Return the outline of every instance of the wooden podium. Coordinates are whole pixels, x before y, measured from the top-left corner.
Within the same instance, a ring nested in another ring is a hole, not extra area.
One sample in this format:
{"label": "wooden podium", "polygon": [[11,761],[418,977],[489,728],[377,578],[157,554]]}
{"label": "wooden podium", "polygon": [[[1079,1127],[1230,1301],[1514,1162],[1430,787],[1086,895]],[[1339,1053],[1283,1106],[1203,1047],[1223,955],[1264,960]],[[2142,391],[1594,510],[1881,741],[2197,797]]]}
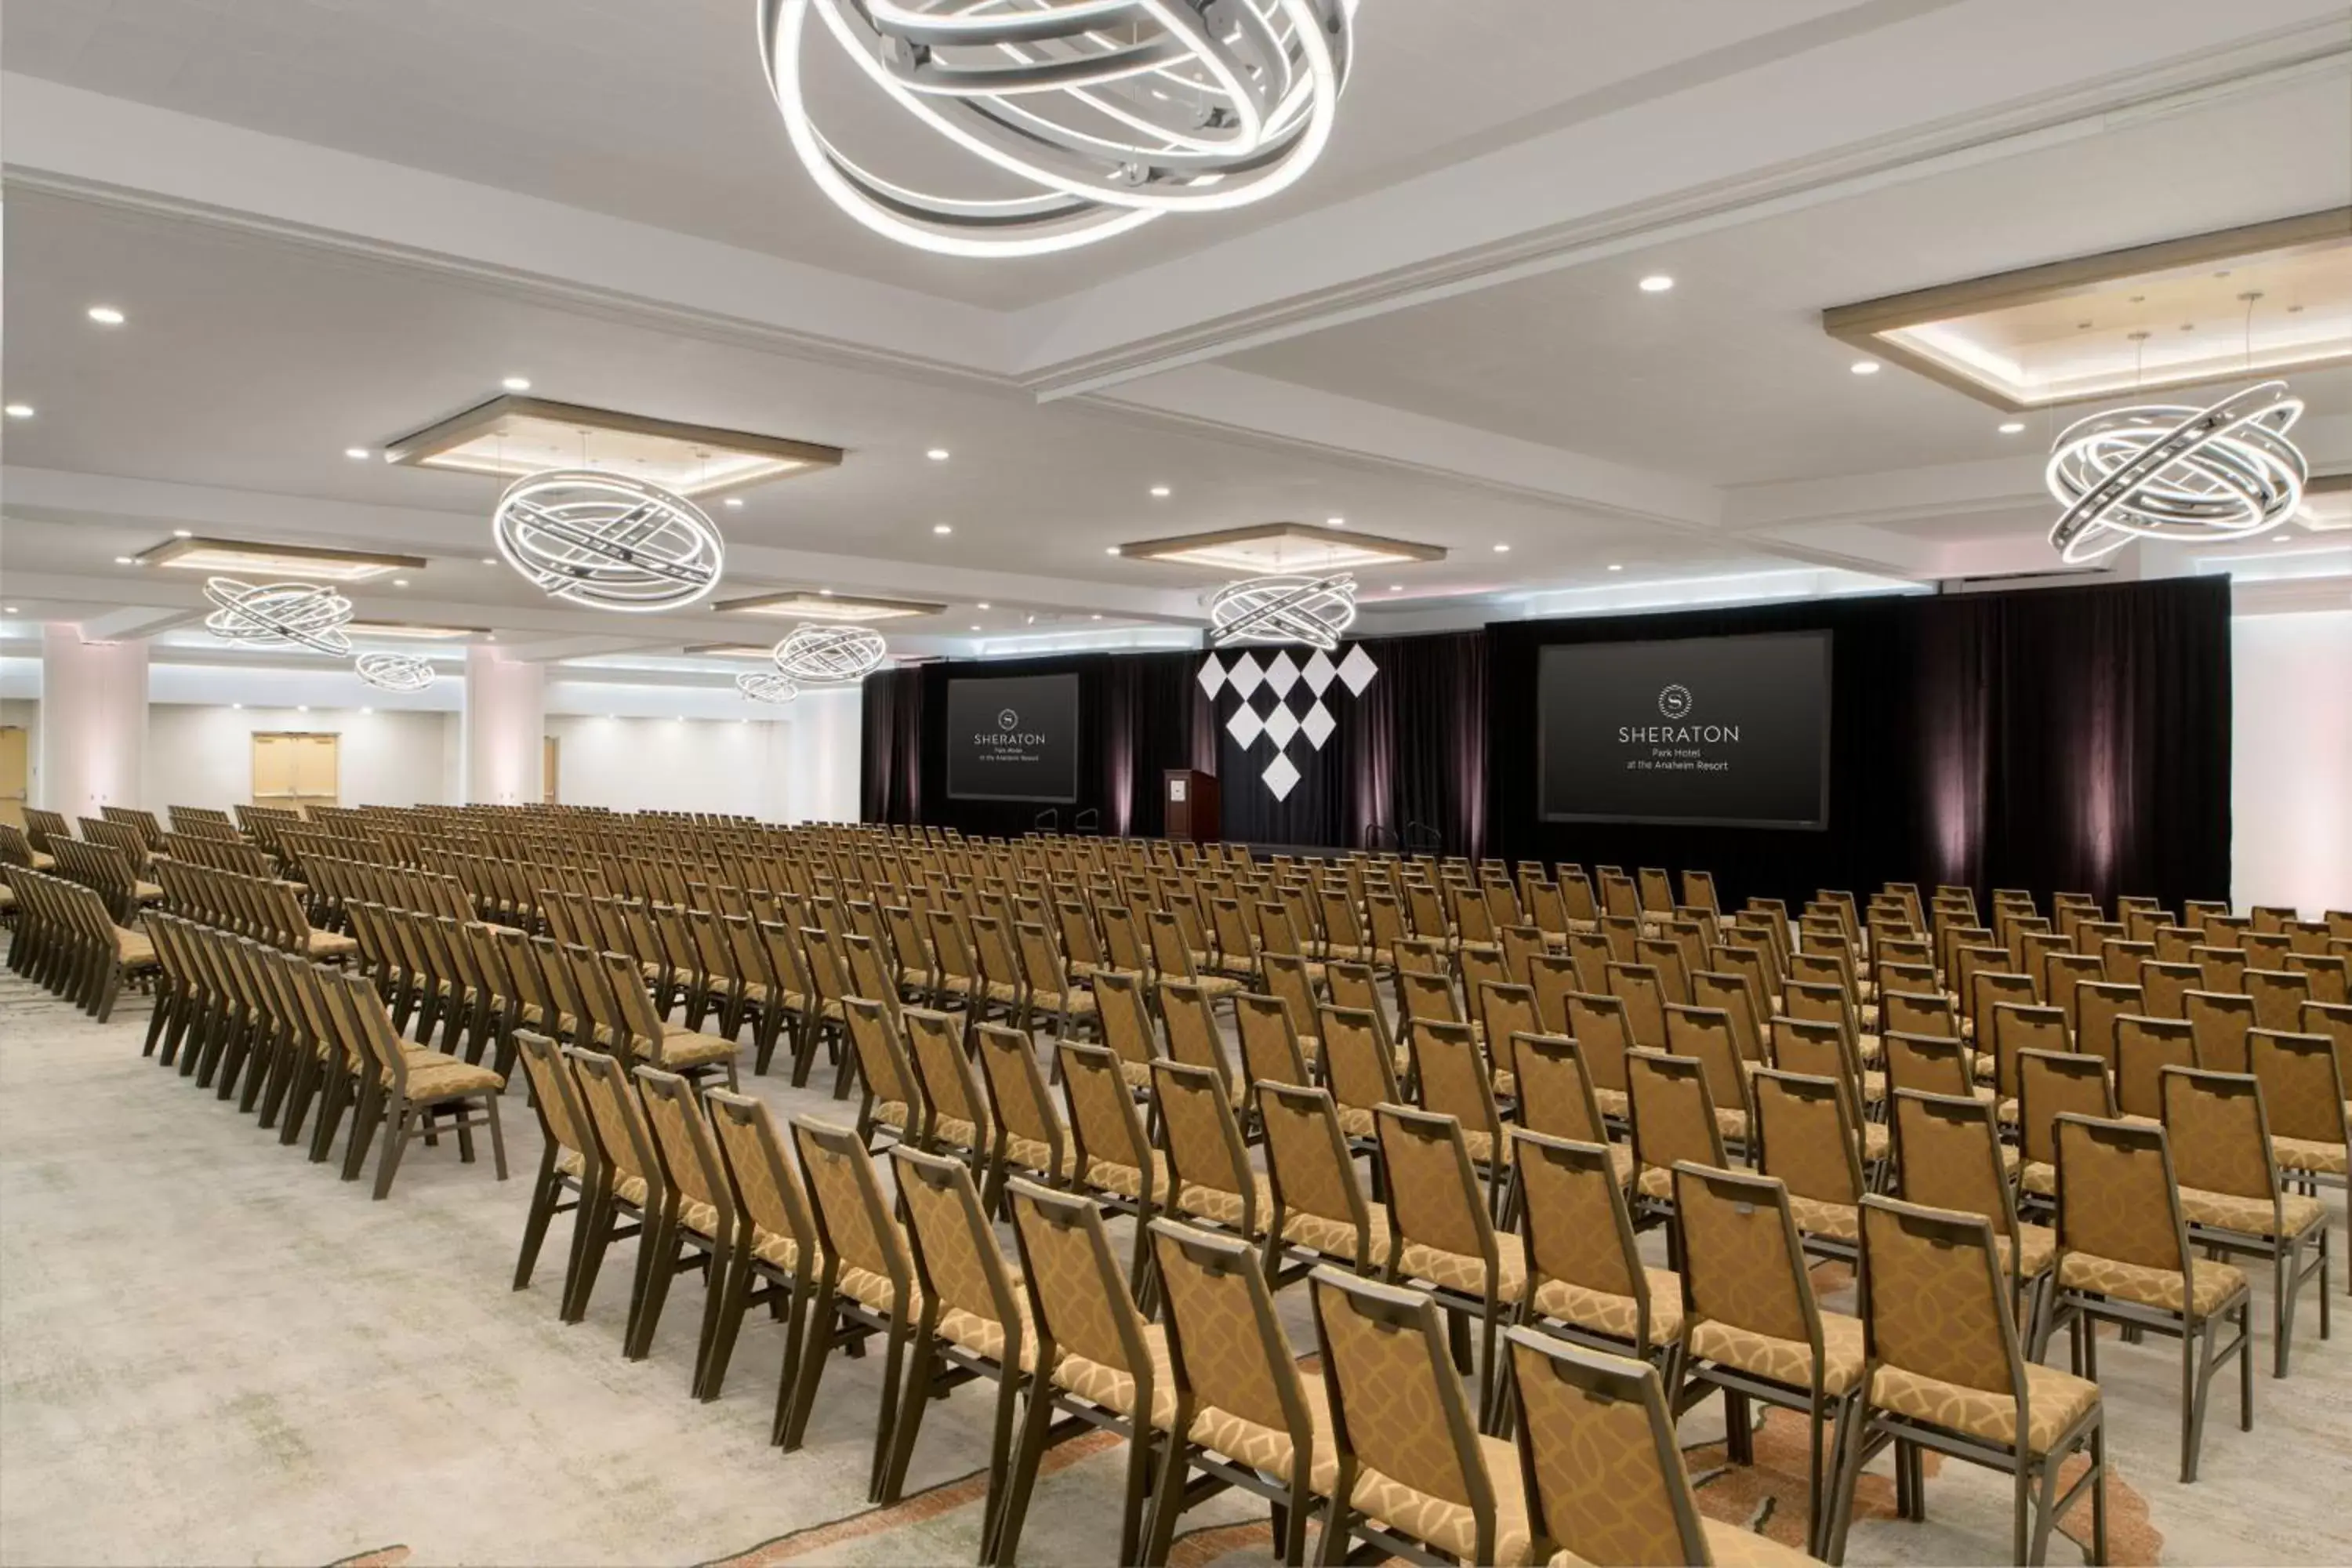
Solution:
{"label": "wooden podium", "polygon": [[1218,841],[1223,836],[1218,777],[1214,774],[1192,770],[1168,770],[1163,776],[1164,837],[1169,839],[1205,843]]}

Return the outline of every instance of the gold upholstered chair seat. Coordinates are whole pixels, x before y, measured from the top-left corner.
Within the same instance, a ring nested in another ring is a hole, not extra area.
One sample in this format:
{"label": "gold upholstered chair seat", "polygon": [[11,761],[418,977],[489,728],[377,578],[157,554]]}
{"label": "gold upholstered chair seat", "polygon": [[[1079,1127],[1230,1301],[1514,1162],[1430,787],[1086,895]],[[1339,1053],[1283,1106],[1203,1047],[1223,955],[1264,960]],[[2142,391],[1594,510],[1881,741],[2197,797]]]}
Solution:
{"label": "gold upholstered chair seat", "polygon": [[2014,1277],[2028,1280],[2035,1279],[2051,1268],[2056,1255],[2058,1243],[2056,1232],[2048,1226],[2021,1223],[2014,1237],[1996,1235],[1993,1243],[1999,1261],[2005,1271],[2011,1269],[2012,1247],[2017,1250]]}
{"label": "gold upholstered chair seat", "polygon": [[2265,1199],[2221,1194],[2184,1186],[2179,1189],[2181,1211],[2189,1224],[2279,1240],[2301,1236],[2325,1222],[2326,1211],[2318,1199],[2302,1194],[2282,1194],[2276,1209]]}
{"label": "gold upholstered chair seat", "polygon": [[[2017,1403],[2012,1395],[1946,1382],[1897,1366],[1881,1364],[1872,1375],[1870,1403],[1879,1409],[2011,1448],[2017,1445]],[[2031,1361],[2022,1363],[2027,1396],[2026,1449],[2036,1457],[2049,1452],[2099,1401],[2097,1384]]]}
{"label": "gold upholstered chair seat", "polygon": [[[1481,1561],[1476,1556],[1476,1521],[1473,1509],[1422,1491],[1368,1468],[1359,1471],[1349,1503],[1375,1521],[1442,1550],[1464,1562]],[[1494,1551],[1486,1561],[1504,1568],[1526,1563],[1529,1542],[1526,1502],[1517,1453],[1511,1443],[1485,1435],[1476,1438],[1496,1500]]]}
{"label": "gold upholstered chair seat", "polygon": [[498,1093],[503,1087],[504,1079],[489,1067],[467,1063],[459,1058],[429,1052],[422,1057],[407,1057],[405,1098],[414,1104],[478,1093]]}
{"label": "gold upholstered chair seat", "polygon": [[2190,1258],[2191,1274],[2097,1257],[2082,1251],[2069,1251],[2060,1259],[2058,1279],[2062,1288],[2097,1294],[2163,1310],[2181,1311],[2185,1301],[2190,1317],[2201,1320],[2224,1308],[2249,1290],[2245,1274],[2235,1266],[2203,1258]]}
{"label": "gold upholstered chair seat", "polygon": [[1054,1146],[1045,1142],[1015,1135],[1007,1135],[1004,1155],[1007,1163],[1018,1168],[1049,1174],[1059,1182],[1074,1175],[1076,1167],[1077,1152],[1074,1145],[1066,1142],[1061,1145],[1057,1160]]}
{"label": "gold upholstered chair seat", "polygon": [[[836,1293],[847,1296],[873,1311],[885,1316],[895,1316],[898,1307],[897,1291],[889,1277],[880,1271],[852,1266],[843,1268],[835,1283]],[[922,1299],[919,1289],[910,1281],[906,1311],[910,1321],[922,1310]]]}
{"label": "gold upholstered chair seat", "polygon": [[1592,1091],[1595,1102],[1604,1117],[1621,1122],[1629,1119],[1631,1112],[1630,1095],[1624,1090],[1594,1085]]}
{"label": "gold upholstered chair seat", "polygon": [[[1101,1158],[1089,1160],[1085,1175],[1085,1184],[1131,1199],[1140,1199],[1143,1195],[1143,1172],[1139,1167]],[[1170,1179],[1164,1155],[1157,1149],[1149,1152],[1151,1194],[1155,1201],[1165,1204],[1170,1189]]]}
{"label": "gold upholstered chair seat", "polygon": [[725,1063],[736,1056],[736,1042],[677,1024],[664,1022],[663,1036],[652,1056],[654,1063],[666,1070],[676,1071],[689,1068]]}
{"label": "gold upholstered chair seat", "polygon": [[1854,1205],[1806,1197],[1791,1193],[1788,1198],[1791,1215],[1801,1234],[1847,1242],[1858,1241],[1860,1231],[1859,1209]]}
{"label": "gold upholstered chair seat", "polygon": [[2055,1165],[2050,1163],[2028,1160],[2021,1163],[2018,1170],[2019,1184],[2023,1192],[2039,1196],[2054,1198],[2057,1191]]}
{"label": "gold upholstered chair seat", "polygon": [[2277,1162],[2285,1170],[2307,1173],[2345,1177],[2347,1173],[2347,1148],[2345,1143],[2297,1139],[2273,1135],[2272,1142]]}
{"label": "gold upholstered chair seat", "polygon": [[159,902],[164,896],[163,889],[158,884],[143,881],[134,881],[132,885],[133,899],[141,904]]}
{"label": "gold upholstered chair seat", "polygon": [[753,1258],[788,1272],[796,1270],[800,1261],[800,1246],[792,1236],[755,1226],[752,1232],[751,1253]]}
{"label": "gold upholstered chair seat", "polygon": [[[1304,1211],[1293,1211],[1285,1215],[1282,1233],[1284,1241],[1331,1257],[1355,1260],[1360,1237],[1353,1223]],[[1370,1255],[1360,1260],[1368,1268],[1384,1268],[1393,1243],[1389,1216],[1383,1207],[1368,1206],[1364,1249]]]}
{"label": "gold upholstered chair seat", "polygon": [[[1397,1272],[1401,1278],[1423,1280],[1473,1296],[1489,1295],[1486,1263],[1482,1258],[1407,1241],[1397,1258]],[[1507,1302],[1518,1299],[1525,1289],[1526,1266],[1523,1238],[1515,1233],[1498,1232],[1494,1237],[1496,1248],[1496,1279],[1491,1294]]]}
{"label": "gold upholstered chair seat", "polygon": [[[1297,1453],[1290,1432],[1246,1419],[1218,1407],[1203,1407],[1194,1415],[1189,1435],[1191,1440],[1246,1467],[1271,1475],[1287,1475]],[[1337,1458],[1327,1389],[1319,1377],[1301,1380],[1299,1392],[1312,1427],[1309,1489],[1321,1495],[1337,1484]]]}
{"label": "gold upholstered chair seat", "polygon": [[155,965],[159,961],[152,940],[142,932],[118,928],[114,929],[114,940],[118,962],[124,965],[134,967]]}
{"label": "gold upholstered chair seat", "polygon": [[[1132,1417],[1137,1382],[1129,1372],[1067,1352],[1059,1357],[1051,1375],[1055,1386],[1101,1407]],[[1165,1430],[1174,1424],[1176,1397],[1173,1372],[1163,1324],[1149,1323],[1142,1326],[1142,1340],[1150,1363],[1152,1394],[1151,1426]]]}
{"label": "gold upholstered chair seat", "polygon": [[[1174,1206],[1180,1212],[1231,1227],[1241,1227],[1244,1219],[1244,1196],[1239,1192],[1193,1183],[1183,1185]],[[1270,1224],[1274,1209],[1274,1197],[1269,1184],[1263,1174],[1254,1174],[1255,1215],[1260,1226]]]}
{"label": "gold upholstered chair seat", "polygon": [[[1814,1355],[1808,1342],[1780,1338],[1717,1321],[1701,1321],[1691,1327],[1687,1336],[1690,1353],[1695,1360],[1710,1362],[1790,1387],[1809,1388],[1813,1379]],[[1865,1362],[1864,1325],[1858,1318],[1825,1311],[1819,1313],[1822,1335],[1822,1385],[1827,1395],[1842,1395],[1859,1385]]]}
{"label": "gold upholstered chair seat", "polygon": [[[1637,1331],[1639,1304],[1633,1297],[1598,1290],[1559,1279],[1548,1279],[1538,1283],[1531,1301],[1535,1313],[1578,1328],[1632,1342]],[[1649,1343],[1644,1349],[1677,1342],[1682,1337],[1685,1320],[1680,1277],[1672,1271],[1644,1268],[1643,1272],[1650,1304]]]}
{"label": "gold upholstered chair seat", "polygon": [[308,932],[305,944],[307,956],[314,960],[329,960],[349,956],[358,952],[359,944],[356,938],[343,933],[313,930]]}

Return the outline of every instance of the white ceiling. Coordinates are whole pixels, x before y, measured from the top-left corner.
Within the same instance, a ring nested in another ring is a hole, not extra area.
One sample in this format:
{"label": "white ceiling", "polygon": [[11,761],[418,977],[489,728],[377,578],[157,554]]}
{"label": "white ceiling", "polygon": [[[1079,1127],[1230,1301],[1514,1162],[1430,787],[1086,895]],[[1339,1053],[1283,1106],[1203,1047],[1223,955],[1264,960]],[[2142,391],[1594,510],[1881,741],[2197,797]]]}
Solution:
{"label": "white ceiling", "polygon": [[[552,200],[983,305],[1007,307],[1038,300],[1460,158],[1593,110],[1672,91],[1810,42],[1924,8],[1914,0],[1469,0],[1445,5],[1370,0],[1347,103],[1348,126],[1295,201],[1179,227],[1165,224],[1078,256],[1016,266],[943,262],[875,239],[820,198],[793,159],[761,68],[751,0],[9,0],[5,45],[10,71]],[[893,135],[895,124],[857,111],[861,100],[817,99],[819,115],[845,137]]]}
{"label": "white ceiling", "polygon": [[[1360,67],[1329,157],[1298,192],[1223,220],[1163,222],[1123,241],[1043,263],[951,263],[896,249],[835,216],[793,163],[752,54],[751,1],[8,0],[5,386],[38,416],[0,423],[0,589],[25,618],[76,618],[125,636],[185,624],[198,584],[113,564],[176,528],[293,542],[391,544],[431,558],[407,589],[360,589],[362,615],[491,626],[532,658],[650,657],[778,628],[707,612],[626,618],[551,605],[483,557],[493,481],[346,459],[527,377],[546,396],[843,446],[842,468],[769,486],[716,514],[730,542],[728,595],[791,584],[936,598],[951,613],[892,635],[908,652],[1004,650],[1013,637],[1156,636],[1198,620],[1206,574],[1107,555],[1122,541],[1286,518],[1444,543],[1452,560],[1363,574],[1395,628],[1777,583],[1810,592],[2044,568],[2046,419],[2003,437],[1993,409],[1895,368],[1862,379],[1818,324],[1824,306],[2053,258],[2352,202],[2352,14],[2327,0],[2074,0],[2061,12],[2024,0],[1465,0],[1442,5],[1362,0]],[[2352,371],[2296,377],[2316,464],[2352,468]],[[2141,552],[2123,570],[2190,569],[2186,560]],[[111,331],[83,316],[101,299],[131,317]],[[1663,296],[1633,286],[1652,270],[1679,280]]]}

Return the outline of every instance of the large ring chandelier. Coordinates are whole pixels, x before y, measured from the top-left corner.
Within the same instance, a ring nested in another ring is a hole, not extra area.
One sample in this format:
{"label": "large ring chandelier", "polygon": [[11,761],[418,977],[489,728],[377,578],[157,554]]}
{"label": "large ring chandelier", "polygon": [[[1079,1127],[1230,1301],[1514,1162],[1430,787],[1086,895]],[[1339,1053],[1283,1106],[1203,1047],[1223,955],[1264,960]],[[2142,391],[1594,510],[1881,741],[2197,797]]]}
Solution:
{"label": "large ring chandelier", "polygon": [[812,683],[844,683],[859,679],[881,665],[888,651],[882,635],[864,626],[804,625],[795,628],[772,649],[773,659],[782,674],[797,681]]}
{"label": "large ring chandelier", "polygon": [[1355,619],[1357,586],[1351,574],[1343,574],[1327,576],[1269,575],[1236,582],[1219,591],[1210,601],[1211,645],[1220,647],[1244,643],[1303,643],[1326,651],[1333,650]]}
{"label": "large ring chandelier", "polygon": [[204,622],[210,633],[226,640],[259,646],[292,646],[335,657],[349,657],[352,647],[343,628],[355,617],[351,600],[329,587],[311,584],[282,583],[256,585],[222,575],[206,579],[205,595],[216,607]]}
{"label": "large ring chandelier", "polygon": [[709,595],[721,579],[724,542],[709,518],[690,501],[664,489],[622,474],[581,468],[546,470],[519,479],[501,494],[494,512],[494,537],[500,554],[516,571],[551,596],[595,609],[634,612],[675,610]]}
{"label": "large ring chandelier", "polygon": [[2256,536],[2286,521],[2299,505],[2308,473],[2305,457],[2285,436],[2305,410],[2280,380],[2247,387],[2205,408],[2158,404],[2118,409],[2078,421],[2058,436],[2045,473],[2049,489],[2066,509],[2050,536],[2069,564],[2095,560],[2137,538],[2198,542],[2225,542]]}
{"label": "large ring chandelier", "polygon": [[435,683],[436,672],[426,660],[411,655],[394,652],[372,652],[360,655],[354,662],[355,672],[363,682],[375,689],[396,693],[412,693],[424,690]]}
{"label": "large ring chandelier", "polygon": [[[1007,258],[1066,250],[1136,228],[1165,213],[1225,210],[1261,201],[1296,184],[1325,150],[1349,68],[1355,0],[760,0],[762,60],[795,152],[819,189],[858,223],[896,241],[945,255]],[[974,180],[956,195],[916,188],[858,163],[814,124],[805,100],[813,16],[873,89],[973,163]]]}
{"label": "large ring chandelier", "polygon": [[737,674],[735,682],[742,695],[752,700],[773,704],[790,703],[799,696],[799,686],[781,670],[755,670]]}

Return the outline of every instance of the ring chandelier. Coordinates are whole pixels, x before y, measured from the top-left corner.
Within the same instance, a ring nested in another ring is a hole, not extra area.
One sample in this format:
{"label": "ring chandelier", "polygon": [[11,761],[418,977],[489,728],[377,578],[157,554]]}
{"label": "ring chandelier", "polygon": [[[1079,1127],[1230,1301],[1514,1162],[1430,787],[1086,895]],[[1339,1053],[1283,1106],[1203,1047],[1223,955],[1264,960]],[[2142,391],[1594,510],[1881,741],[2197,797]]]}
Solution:
{"label": "ring chandelier", "polygon": [[748,699],[764,703],[782,704],[792,702],[799,694],[799,686],[790,678],[778,670],[756,670],[739,673],[735,679],[739,690]]}
{"label": "ring chandelier", "polygon": [[355,617],[352,601],[331,588],[313,584],[282,583],[255,585],[225,575],[207,578],[204,593],[216,607],[205,619],[206,630],[226,640],[259,646],[292,646],[335,657],[350,656],[352,647],[343,628]]}
{"label": "ring chandelier", "polygon": [[[1297,183],[1325,151],[1349,74],[1356,0],[761,0],[759,19],[762,62],[796,154],[817,186],[852,218],[887,238],[942,255],[1027,257],[1073,248],[1139,227],[1163,214],[1229,210],[1265,199]],[[815,125],[805,99],[813,69],[831,69],[844,55],[869,89],[971,161],[971,180],[953,194],[915,189],[859,163]],[[823,64],[809,59],[818,29],[831,38]]]}
{"label": "ring chandelier", "polygon": [[1223,647],[1244,643],[1303,643],[1326,651],[1333,650],[1357,616],[1357,586],[1351,574],[1324,576],[1267,575],[1230,584],[1210,600],[1211,646]]}
{"label": "ring chandelier", "polygon": [[366,684],[376,689],[395,693],[411,693],[424,690],[434,683],[436,673],[426,660],[411,655],[394,652],[370,652],[359,656],[354,666],[357,675]]}
{"label": "ring chandelier", "polygon": [[2047,487],[2066,510],[2053,529],[2050,541],[2070,564],[2092,561],[2139,538],[2196,542],[2226,542],[2257,536],[2286,521],[2299,506],[2309,469],[2304,455],[2285,436],[2305,410],[2282,380],[2247,387],[2207,407],[2154,404],[2115,410],[2078,421],[2058,435],[2046,469]]}
{"label": "ring chandelier", "polygon": [[880,634],[865,626],[805,625],[796,627],[774,647],[773,658],[782,674],[798,682],[839,684],[857,680],[879,667],[887,654],[887,645]]}
{"label": "ring chandelier", "polygon": [[622,474],[590,468],[550,469],[520,479],[501,494],[494,512],[494,538],[500,555],[521,575],[551,596],[602,611],[648,612],[674,610],[701,600],[718,585],[723,567],[724,542],[717,528],[698,506],[667,489]]}

